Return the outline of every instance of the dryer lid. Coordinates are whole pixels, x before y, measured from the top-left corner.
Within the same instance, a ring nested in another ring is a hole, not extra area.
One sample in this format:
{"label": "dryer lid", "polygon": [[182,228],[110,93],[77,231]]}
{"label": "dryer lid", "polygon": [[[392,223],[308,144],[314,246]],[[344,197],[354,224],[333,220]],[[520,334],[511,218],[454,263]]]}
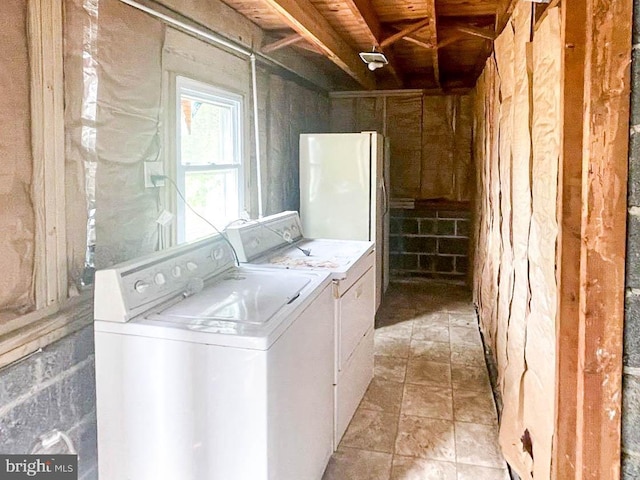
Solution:
{"label": "dryer lid", "polygon": [[200,323],[205,320],[253,324],[264,324],[270,319],[283,307],[295,299],[310,281],[309,277],[289,272],[245,271],[235,271],[223,276],[215,283],[206,287],[200,292],[183,300],[148,318],[156,320],[169,321],[180,323]]}

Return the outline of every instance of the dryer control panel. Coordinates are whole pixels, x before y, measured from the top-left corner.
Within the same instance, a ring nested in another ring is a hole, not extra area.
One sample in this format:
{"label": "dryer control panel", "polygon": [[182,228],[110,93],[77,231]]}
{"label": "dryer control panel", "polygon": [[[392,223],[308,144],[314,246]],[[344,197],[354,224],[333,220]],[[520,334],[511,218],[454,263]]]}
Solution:
{"label": "dryer control panel", "polygon": [[236,251],[240,262],[250,262],[270,251],[296,241],[302,238],[302,228],[298,212],[292,211],[286,211],[277,214],[248,222],[242,225],[229,227],[227,231],[228,236]]}
{"label": "dryer control panel", "polygon": [[228,242],[218,234],[203,239],[154,253],[150,255],[105,269],[96,271],[94,303],[95,319],[119,322],[124,322],[162,302],[177,296],[188,296],[201,290],[205,281],[234,267],[235,263],[233,252]]}

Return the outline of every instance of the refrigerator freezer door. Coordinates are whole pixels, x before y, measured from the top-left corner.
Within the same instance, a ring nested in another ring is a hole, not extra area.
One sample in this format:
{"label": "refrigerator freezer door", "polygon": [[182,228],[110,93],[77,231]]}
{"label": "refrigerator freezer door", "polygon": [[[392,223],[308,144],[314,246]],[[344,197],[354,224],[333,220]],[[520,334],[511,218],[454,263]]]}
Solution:
{"label": "refrigerator freezer door", "polygon": [[377,240],[370,237],[371,196],[370,133],[357,133],[355,134],[304,134],[300,136],[300,213],[304,235],[309,238],[328,238],[350,240]]}

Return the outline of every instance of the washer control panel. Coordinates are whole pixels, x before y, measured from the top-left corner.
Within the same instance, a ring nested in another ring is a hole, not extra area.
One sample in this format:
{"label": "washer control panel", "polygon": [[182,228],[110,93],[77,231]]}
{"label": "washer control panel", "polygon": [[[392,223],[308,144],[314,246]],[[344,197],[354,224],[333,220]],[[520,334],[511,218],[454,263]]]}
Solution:
{"label": "washer control panel", "polygon": [[170,298],[181,294],[187,296],[196,292],[193,286],[198,285],[202,286],[204,281],[235,266],[233,252],[226,240],[218,234],[204,239],[175,247],[135,260],[96,272],[94,303],[96,319],[103,320],[124,322],[157,304]]}
{"label": "washer control panel", "polygon": [[246,223],[242,225],[229,227],[227,231],[229,238],[235,249],[241,262],[249,262],[274,249],[296,241],[302,238],[302,228],[298,213],[294,211],[288,211]]}

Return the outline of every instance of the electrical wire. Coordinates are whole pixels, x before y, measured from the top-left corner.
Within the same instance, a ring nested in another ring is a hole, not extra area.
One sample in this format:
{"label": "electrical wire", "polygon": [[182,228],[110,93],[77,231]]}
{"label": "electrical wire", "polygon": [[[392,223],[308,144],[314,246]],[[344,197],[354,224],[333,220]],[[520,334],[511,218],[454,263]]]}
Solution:
{"label": "electrical wire", "polygon": [[280,233],[263,223],[259,219],[254,221],[264,228],[281,238],[290,245],[296,248],[302,252],[307,257],[311,255],[311,251],[307,249],[304,249],[295,244],[291,238],[286,238],[285,235]]}
{"label": "electrical wire", "polygon": [[190,205],[177,185],[171,178],[165,175],[152,175],[151,179],[154,185],[157,179],[165,179],[169,181],[175,190],[178,195],[186,206],[198,217],[210,226],[217,233],[222,237],[232,250],[235,260],[236,266],[240,266],[239,258],[235,249],[233,245],[229,240],[225,234],[220,230],[212,223],[199,213]]}

